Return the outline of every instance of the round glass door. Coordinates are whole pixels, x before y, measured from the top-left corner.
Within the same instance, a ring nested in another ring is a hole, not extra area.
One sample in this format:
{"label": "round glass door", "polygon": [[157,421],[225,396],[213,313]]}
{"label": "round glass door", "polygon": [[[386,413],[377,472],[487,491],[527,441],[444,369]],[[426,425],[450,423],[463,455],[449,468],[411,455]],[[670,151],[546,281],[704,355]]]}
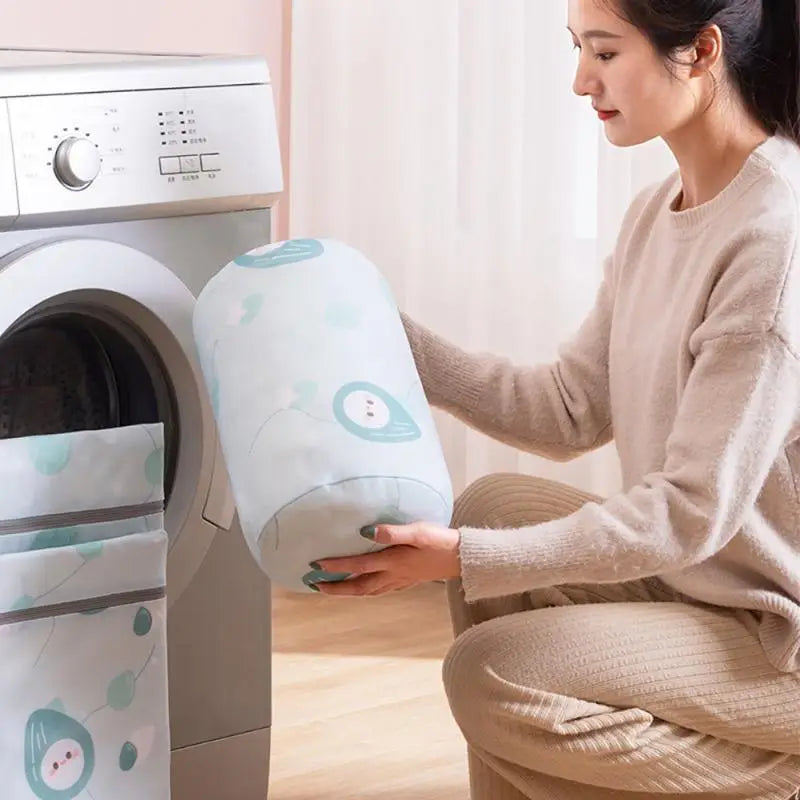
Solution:
{"label": "round glass door", "polygon": [[198,569],[218,528],[207,520],[206,505],[215,480],[220,480],[216,434],[205,388],[196,358],[192,330],[193,295],[167,267],[135,249],[102,240],[74,239],[45,244],[12,254],[0,262],[0,438],[124,426],[140,423],[163,423],[165,439],[165,523],[170,539],[167,594],[170,604],[182,593]]}

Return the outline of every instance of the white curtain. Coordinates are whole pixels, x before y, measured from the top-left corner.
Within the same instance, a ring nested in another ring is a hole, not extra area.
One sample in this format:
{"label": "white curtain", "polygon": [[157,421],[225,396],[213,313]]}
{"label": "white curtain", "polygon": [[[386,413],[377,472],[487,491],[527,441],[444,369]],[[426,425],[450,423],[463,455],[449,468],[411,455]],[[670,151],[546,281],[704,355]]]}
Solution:
{"label": "white curtain", "polygon": [[[600,124],[585,98],[576,98],[570,91],[576,59],[566,27],[566,0],[293,0],[291,179],[290,231],[293,236],[332,236],[358,247],[380,267],[394,287],[400,306],[416,319],[469,350],[489,350],[527,363],[553,359],[558,343],[576,329],[592,303],[604,255],[611,249],[624,211],[637,189],[675,169],[670,154],[660,142],[629,150],[616,150],[605,142]],[[619,488],[619,472],[613,445],[566,464],[556,464],[501,446],[437,411],[436,418],[456,492],[481,475],[502,470],[521,471],[568,482],[604,495]]]}

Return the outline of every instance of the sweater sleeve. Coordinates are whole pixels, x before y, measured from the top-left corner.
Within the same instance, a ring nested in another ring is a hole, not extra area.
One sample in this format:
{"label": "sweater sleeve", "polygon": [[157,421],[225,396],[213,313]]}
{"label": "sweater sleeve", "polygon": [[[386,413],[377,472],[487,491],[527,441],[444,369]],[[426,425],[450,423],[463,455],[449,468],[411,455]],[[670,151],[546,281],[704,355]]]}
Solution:
{"label": "sweater sleeve", "polygon": [[613,300],[611,265],[613,259],[609,257],[605,262],[604,275],[592,309],[575,335],[559,348],[558,358],[554,363],[520,367],[499,356],[468,353],[443,339],[403,314],[402,318],[426,395],[431,404],[447,411],[468,425],[504,443],[554,460],[565,461],[605,444],[612,439],[608,370],[608,349]]}
{"label": "sweater sleeve", "polygon": [[523,528],[495,531],[464,528],[461,532],[462,577],[467,600],[517,593],[541,587],[569,583],[615,583],[673,572],[701,563],[725,547],[741,527],[745,516],[751,512],[770,470],[788,440],[797,435],[800,400],[800,368],[795,357],[781,339],[772,332],[719,335],[702,343],[684,390],[666,450],[663,468],[644,477],[636,486],[601,503],[592,501],[563,519]]}

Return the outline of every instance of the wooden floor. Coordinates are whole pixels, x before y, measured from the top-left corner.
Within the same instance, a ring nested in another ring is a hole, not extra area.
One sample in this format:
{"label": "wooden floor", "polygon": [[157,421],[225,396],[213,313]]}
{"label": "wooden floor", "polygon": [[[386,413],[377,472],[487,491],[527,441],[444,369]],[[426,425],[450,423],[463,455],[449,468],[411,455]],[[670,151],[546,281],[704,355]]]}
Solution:
{"label": "wooden floor", "polygon": [[440,680],[441,662],[452,638],[442,584],[431,584],[409,591],[372,599],[350,599],[290,594],[274,590],[274,687],[270,800],[467,800],[466,752],[460,734],[449,715]]}

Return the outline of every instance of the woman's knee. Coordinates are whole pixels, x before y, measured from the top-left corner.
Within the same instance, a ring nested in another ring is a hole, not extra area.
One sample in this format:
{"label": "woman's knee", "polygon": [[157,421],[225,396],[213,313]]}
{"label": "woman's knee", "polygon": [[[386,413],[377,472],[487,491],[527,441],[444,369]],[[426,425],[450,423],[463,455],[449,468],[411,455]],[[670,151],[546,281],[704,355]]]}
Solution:
{"label": "woman's knee", "polygon": [[581,692],[595,682],[594,665],[584,656],[593,649],[599,649],[613,639],[617,629],[613,627],[607,630],[604,619],[617,617],[608,604],[597,606],[563,606],[517,611],[493,618],[470,627],[456,638],[445,657],[442,670],[443,683],[455,717],[471,717],[478,705],[486,714],[490,703],[517,703],[533,690],[554,694]]}
{"label": "woman's knee", "polygon": [[455,503],[452,521],[453,527],[498,528],[522,527],[567,516],[588,502],[599,498],[564,484],[532,476],[513,473],[499,473],[481,477],[467,487]]}
{"label": "woman's knee", "polygon": [[445,691],[453,717],[466,736],[471,726],[470,721],[476,714],[481,715],[487,673],[491,674],[490,659],[495,642],[492,622],[481,623],[467,629],[456,638],[445,657],[442,668],[442,677]]}
{"label": "woman's knee", "polygon": [[488,716],[498,711],[492,707],[515,699],[514,669],[508,667],[519,660],[519,643],[517,639],[517,627],[511,619],[516,617],[518,622],[522,614],[513,614],[482,622],[466,630],[455,639],[444,659],[442,669],[442,679],[453,717],[468,739],[484,725]]}

